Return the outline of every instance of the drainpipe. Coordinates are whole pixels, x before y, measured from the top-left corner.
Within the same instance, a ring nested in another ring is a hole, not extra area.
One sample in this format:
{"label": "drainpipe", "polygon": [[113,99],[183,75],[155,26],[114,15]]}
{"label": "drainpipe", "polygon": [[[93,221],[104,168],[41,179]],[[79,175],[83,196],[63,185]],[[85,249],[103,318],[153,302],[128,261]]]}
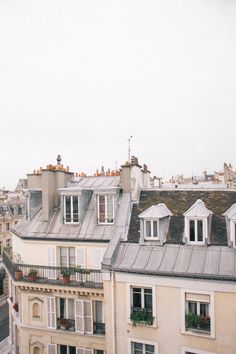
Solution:
{"label": "drainpipe", "polygon": [[112,353],[115,354],[116,354],[116,336],[115,319],[115,274],[113,271],[111,274],[111,310],[112,310],[111,312],[112,316],[111,320],[112,324]]}

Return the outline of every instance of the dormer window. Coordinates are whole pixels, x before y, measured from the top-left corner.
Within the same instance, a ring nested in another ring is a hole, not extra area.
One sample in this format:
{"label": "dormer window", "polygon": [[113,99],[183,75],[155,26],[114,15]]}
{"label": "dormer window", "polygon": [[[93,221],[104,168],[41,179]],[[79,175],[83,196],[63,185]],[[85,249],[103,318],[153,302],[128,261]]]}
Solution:
{"label": "dormer window", "polygon": [[139,215],[140,221],[140,232],[141,230],[140,238],[140,242],[152,241],[157,241],[163,243],[166,239],[168,231],[170,218],[172,214],[164,203],[160,203],[160,204],[152,206],[145,211]]}
{"label": "dormer window", "polygon": [[144,237],[147,239],[157,239],[158,237],[158,220],[145,220],[144,223]]}
{"label": "dormer window", "polygon": [[64,199],[64,222],[67,223],[78,223],[79,221],[79,216],[78,209],[79,211],[78,204],[79,206],[78,200],[78,196],[65,196]]}
{"label": "dormer window", "polygon": [[228,233],[228,243],[235,248],[236,248],[236,203],[234,203],[223,215],[225,216],[226,220],[227,227]]}
{"label": "dormer window", "polygon": [[185,238],[187,243],[192,244],[205,244],[209,238],[210,232],[210,226],[212,211],[206,208],[205,204],[202,200],[198,199],[184,214],[185,220]]}
{"label": "dormer window", "polygon": [[97,200],[98,221],[99,224],[113,224],[114,222],[114,195],[98,195]]}

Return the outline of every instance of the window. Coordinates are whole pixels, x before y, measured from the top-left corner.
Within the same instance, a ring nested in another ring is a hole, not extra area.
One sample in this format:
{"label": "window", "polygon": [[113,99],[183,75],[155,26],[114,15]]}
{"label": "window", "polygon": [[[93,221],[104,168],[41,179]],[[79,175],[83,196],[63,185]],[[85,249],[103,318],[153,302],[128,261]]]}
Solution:
{"label": "window", "polygon": [[76,354],[76,347],[72,346],[60,345],[58,345],[58,354]]}
{"label": "window", "polygon": [[139,324],[153,325],[154,316],[153,318],[153,302],[152,289],[148,288],[132,287],[131,290],[131,301],[132,301],[130,314],[131,312],[130,318],[134,325]]}
{"label": "window", "polygon": [[188,347],[182,347],[181,352],[181,354],[217,354],[215,353],[210,352],[203,350],[205,351],[197,349]]}
{"label": "window", "polygon": [[9,231],[10,227],[10,223],[6,223],[6,230]]}
{"label": "window", "polygon": [[113,224],[114,222],[114,196],[112,195],[99,195],[97,205],[98,203],[98,223],[103,224]]}
{"label": "window", "polygon": [[94,326],[94,333],[97,334],[105,334],[105,327],[103,315],[103,305],[102,301],[94,301],[94,321],[95,319]]}
{"label": "window", "polygon": [[154,345],[147,344],[136,342],[131,342],[131,353],[134,354],[155,354],[155,349]]}
{"label": "window", "polygon": [[203,242],[203,220],[189,220],[189,241],[192,242]]}
{"label": "window", "polygon": [[159,237],[158,226],[158,221],[156,220],[144,220],[144,237],[149,239],[157,239]]}
{"label": "window", "polygon": [[194,293],[186,292],[185,295],[185,331],[196,332],[204,334],[210,334],[212,329],[211,313],[213,312],[211,309],[212,302],[210,294],[202,293]]}
{"label": "window", "polygon": [[3,279],[0,279],[0,295],[3,295],[4,291],[4,290],[3,281],[4,283]]}
{"label": "window", "polygon": [[60,247],[60,263],[61,267],[74,267],[76,263],[75,254],[75,248],[73,247]]}
{"label": "window", "polygon": [[78,210],[79,210],[78,196],[65,196],[64,199],[64,222],[67,223],[79,223],[79,214]]}
{"label": "window", "polygon": [[60,329],[66,330],[75,331],[75,304],[74,299],[64,298],[58,298],[57,305],[57,312],[59,316],[57,320],[57,327]]}

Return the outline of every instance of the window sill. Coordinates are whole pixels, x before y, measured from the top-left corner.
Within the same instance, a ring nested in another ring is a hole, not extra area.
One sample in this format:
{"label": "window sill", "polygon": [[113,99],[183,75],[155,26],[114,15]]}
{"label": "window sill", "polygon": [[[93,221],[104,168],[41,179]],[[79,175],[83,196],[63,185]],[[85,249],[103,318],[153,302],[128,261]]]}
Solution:
{"label": "window sill", "polygon": [[187,335],[199,337],[202,337],[211,339],[215,339],[215,336],[210,332],[205,331],[197,329],[186,329],[182,331],[182,334]]}

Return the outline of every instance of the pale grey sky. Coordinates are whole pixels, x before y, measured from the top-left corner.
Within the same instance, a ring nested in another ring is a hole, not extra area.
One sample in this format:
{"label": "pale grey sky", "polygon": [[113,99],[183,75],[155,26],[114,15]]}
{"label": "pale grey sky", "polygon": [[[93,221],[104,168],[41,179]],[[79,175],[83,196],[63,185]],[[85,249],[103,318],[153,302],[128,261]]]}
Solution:
{"label": "pale grey sky", "polygon": [[141,163],[146,162],[154,175],[168,176],[183,172],[185,175],[200,174],[206,167],[209,172],[223,168],[223,162],[231,162],[236,169],[236,0],[222,0],[106,0],[39,0],[0,0],[0,152],[0,187],[14,188],[19,177],[23,177],[34,169],[56,161],[57,154],[61,154],[65,165],[69,165],[72,171],[93,172],[102,165],[113,170],[117,160],[118,166],[127,159],[127,138],[132,135],[131,153],[138,156]]}

